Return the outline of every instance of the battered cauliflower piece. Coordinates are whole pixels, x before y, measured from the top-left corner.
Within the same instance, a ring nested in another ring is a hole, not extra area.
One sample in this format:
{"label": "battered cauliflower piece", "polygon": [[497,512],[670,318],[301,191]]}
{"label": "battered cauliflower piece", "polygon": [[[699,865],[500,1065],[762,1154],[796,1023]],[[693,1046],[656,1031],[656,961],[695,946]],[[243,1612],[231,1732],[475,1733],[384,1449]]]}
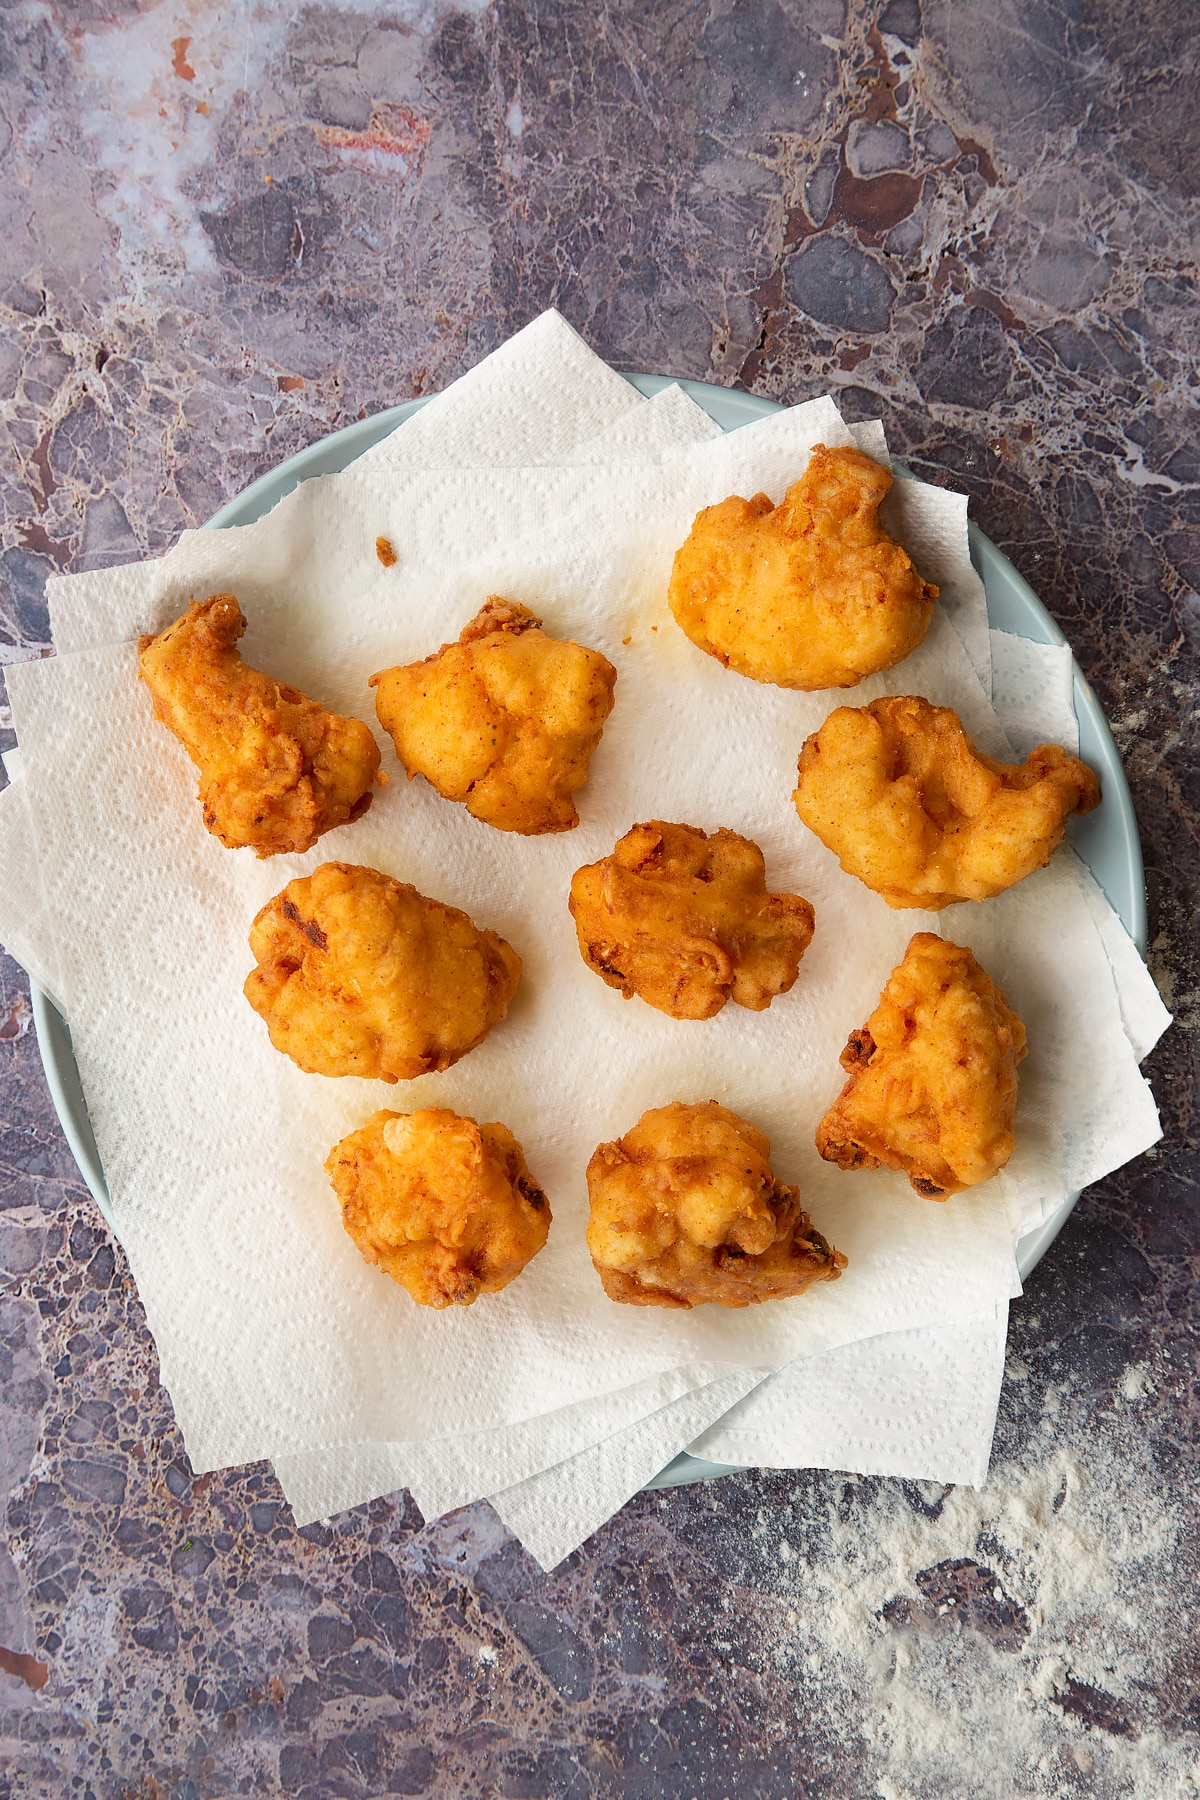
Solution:
{"label": "battered cauliflower piece", "polygon": [[853,686],[867,676],[892,667],[919,646],[932,620],[938,589],[920,577],[905,550],[886,534],[877,511],[894,483],[890,473],[858,449],[815,447],[806,470],[777,507],[761,492],[749,500],[735,495],[698,513],[690,535],[675,556],[668,598],[675,619],[692,642],[729,668],[757,681],[803,690]]}
{"label": "battered cauliflower piece", "polygon": [[881,698],[862,708],[838,707],[805,743],[799,761],[799,783],[793,796],[800,818],[839,859],[841,866],[897,908],[939,909],[961,901],[976,901],[995,896],[1045,865],[1062,839],[1067,816],[1089,812],[1100,800],[1096,775],[1081,761],[1054,744],[1035,749],[1021,766],[999,762],[978,752],[955,713],[916,696]]}
{"label": "battered cauliflower piece", "polygon": [[799,963],[813,936],[814,912],[808,901],[793,894],[767,892],[763,854],[755,843],[723,827],[710,835],[692,826],[653,821],[634,826],[602,861],[578,869],[572,879],[569,902],[582,955],[586,964],[627,998],[635,994],[660,1011],[679,1019],[710,1019],[730,1000],[751,1010],[762,1010],[795,983]]}
{"label": "battered cauliflower piece", "polygon": [[918,1194],[938,1200],[993,1177],[1008,1162],[1013,1150],[1018,1064],[1027,1053],[1024,1024],[969,950],[925,932],[914,935],[865,1026],[853,1032],[840,1059],[851,1078],[816,1130],[816,1145],[821,1157],[846,1169],[889,1167],[905,1171]]}
{"label": "battered cauliflower piece", "polygon": [[444,798],[464,803],[472,815],[498,829],[532,835],[570,830],[580,821],[572,796],[582,785],[612,705],[617,670],[601,653],[547,635],[530,609],[492,595],[454,644],[447,644],[425,661],[373,674],[377,714],[410,778],[421,773]]}
{"label": "battered cauliflower piece", "polygon": [[219,593],[199,603],[159,634],[139,640],[139,674],[152,693],[154,714],[179,740],[201,773],[198,791],[206,827],[228,848],[251,847],[261,857],[307,851],[324,832],[360,817],[370,805],[372,780],[387,781],[379,772],[380,752],[369,728],[357,719],[343,717],[243,662],[236,646],[247,625],[235,596]]}
{"label": "battered cauliflower piece", "polygon": [[481,1124],[441,1107],[404,1114],[381,1110],[334,1148],[324,1165],[340,1201],[343,1224],[364,1258],[400,1283],[419,1304],[436,1308],[471,1305],[480,1294],[497,1292],[509,1284],[546,1243],[551,1220],[549,1201],[528,1170],[520,1144],[502,1123]]}
{"label": "battered cauliflower piece", "polygon": [[699,1104],[675,1103],[648,1111],[620,1141],[599,1145],[587,1167],[590,1208],[587,1245],[608,1297],[620,1303],[686,1308],[707,1302],[737,1308],[803,1293],[813,1282],[835,1280],[847,1264],[845,1256],[830,1247],[802,1210],[799,1189],[776,1180],[768,1163],[770,1142],[761,1131],[714,1101]]}
{"label": "battered cauliflower piece", "polygon": [[289,883],[255,917],[249,941],[257,963],[244,984],[245,998],[266,1023],[273,1045],[308,1073],[396,1081],[448,1068],[480,1043],[505,1014],[521,979],[522,961],[510,945],[492,930],[479,930],[466,914],[370,868],[332,861]]}

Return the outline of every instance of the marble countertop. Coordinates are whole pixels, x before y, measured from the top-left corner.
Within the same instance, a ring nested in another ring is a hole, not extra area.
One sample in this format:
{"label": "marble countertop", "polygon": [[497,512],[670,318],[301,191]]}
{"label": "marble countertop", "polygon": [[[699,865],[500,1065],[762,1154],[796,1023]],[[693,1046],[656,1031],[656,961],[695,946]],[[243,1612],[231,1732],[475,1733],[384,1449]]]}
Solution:
{"label": "marble countertop", "polygon": [[1136,10],[1115,0],[887,0],[498,1],[455,9],[436,0],[9,0],[0,10],[0,659],[49,654],[45,577],[155,553],[276,462],[343,423],[443,385],[551,303],[612,363],[745,386],[788,402],[831,390],[851,419],[882,414],[897,451],[927,479],[950,478],[1057,617],[1108,713],[1127,765],[1146,855],[1152,968],[1179,1021],[1147,1064],[1166,1130],[1157,1149],[1088,1192],[1015,1309],[992,1475],[984,1492],[824,1473],[758,1473],[638,1499],[552,1576],[541,1575],[483,1504],[427,1528],[402,1494],[298,1533],[267,1465],[195,1478],[183,1452],[135,1290],[68,1154],[41,1075],[23,972],[0,965],[0,1506],[0,1795],[209,1800],[240,1793],[318,1796],[796,1796],[931,1800],[1020,1794],[1165,1800],[1200,1794],[1200,1655],[1197,1646],[1198,1021],[1200,441],[1197,432],[1200,113],[1184,71],[1200,61],[1200,17],[1160,0]]}

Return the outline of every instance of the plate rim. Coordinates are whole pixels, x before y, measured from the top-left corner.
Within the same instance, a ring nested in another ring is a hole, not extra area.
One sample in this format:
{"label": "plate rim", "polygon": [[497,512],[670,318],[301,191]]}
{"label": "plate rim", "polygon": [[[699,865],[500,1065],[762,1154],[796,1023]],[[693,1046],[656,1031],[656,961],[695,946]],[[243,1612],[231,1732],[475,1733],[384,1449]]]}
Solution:
{"label": "plate rim", "polygon": [[[264,473],[224,504],[205,524],[204,529],[224,529],[254,522],[304,481],[323,474],[340,472],[437,396],[427,395],[404,402],[329,433]],[[1086,723],[1090,750],[1103,764],[1102,793],[1116,804],[1105,822],[1106,844],[1115,830],[1122,838],[1128,891],[1108,897],[1142,956],[1146,953],[1147,924],[1144,867],[1132,798],[1112,730],[1072,651],[1071,658],[1074,705],[1083,737]],[[69,1024],[47,994],[31,979],[31,1006],[39,1053],[54,1109],[81,1174],[108,1226],[120,1240],[71,1045]],[[984,584],[991,623],[987,576],[990,569],[994,584],[1004,583],[1023,623],[1037,626],[1039,635],[1017,629],[1016,634],[1070,649],[1066,636],[1016,566],[972,520],[967,521],[971,558]],[[728,431],[786,409],[783,403],[737,389],[687,378],[622,371],[622,378],[647,398],[675,384]],[[1020,1240],[1016,1248],[1018,1268],[1023,1282],[1054,1241],[1079,1199],[1078,1191],[1068,1197],[1043,1225]],[[683,1452],[646,1484],[647,1489],[675,1486],[740,1471],[741,1466],[711,1463]],[[901,462],[895,471],[906,479],[912,474]]]}

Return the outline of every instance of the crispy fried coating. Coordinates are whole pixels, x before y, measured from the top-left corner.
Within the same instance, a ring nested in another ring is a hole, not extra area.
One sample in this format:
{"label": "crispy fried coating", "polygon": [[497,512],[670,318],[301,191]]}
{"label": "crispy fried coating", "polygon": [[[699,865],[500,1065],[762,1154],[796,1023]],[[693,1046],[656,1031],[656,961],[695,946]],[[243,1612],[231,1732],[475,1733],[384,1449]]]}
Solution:
{"label": "crispy fried coating", "polygon": [[678,1019],[708,1019],[730,1000],[751,1010],[762,1010],[794,984],[801,959],[813,936],[814,912],[807,900],[792,894],[767,892],[763,852],[751,841],[723,827],[710,835],[693,826],[652,821],[634,826],[602,861],[578,869],[572,879],[569,902],[583,960],[609,985]]}
{"label": "crispy fried coating", "polygon": [[761,1131],[714,1101],[699,1104],[675,1103],[648,1111],[619,1141],[598,1146],[587,1167],[590,1208],[587,1245],[609,1299],[630,1304],[686,1308],[707,1302],[736,1308],[802,1293],[815,1282],[836,1279],[846,1264],[845,1256],[831,1248],[802,1210],[799,1190],[776,1180],[769,1165],[769,1141]]}
{"label": "crispy fried coating", "polygon": [[245,664],[235,646],[247,625],[236,598],[222,593],[197,604],[162,632],[139,641],[139,674],[151,692],[155,716],[177,737],[201,772],[198,791],[206,827],[228,848],[252,847],[260,857],[308,850],[324,832],[360,817],[370,805],[381,754],[367,725],[332,712],[298,691]]}
{"label": "crispy fried coating", "polygon": [[1013,1151],[1018,1062],[1027,1054],[1024,1024],[969,950],[928,933],[915,933],[865,1026],[853,1032],[839,1060],[851,1077],[817,1128],[816,1144],[821,1157],[846,1169],[890,1167],[905,1171],[918,1194],[938,1200],[993,1177],[1008,1161]]}
{"label": "crispy fried coating", "polygon": [[862,708],[838,707],[805,743],[799,761],[799,782],[793,797],[801,819],[839,859],[841,865],[896,908],[938,909],[960,901],[981,900],[998,894],[1046,864],[1062,839],[1066,817],[1091,811],[1100,801],[1098,779],[1084,763],[1054,744],[1035,749],[1021,766],[998,762],[977,751],[955,713],[916,696],[881,698]]}
{"label": "crispy fried coating", "polygon": [[341,1205],[343,1225],[364,1257],[406,1288],[417,1303],[436,1308],[471,1305],[479,1294],[497,1292],[509,1284],[546,1243],[552,1216],[547,1198],[528,1170],[520,1144],[502,1123],[481,1124],[441,1107],[404,1114],[381,1110],[332,1149],[325,1165]]}
{"label": "crispy fried coating", "polygon": [[674,618],[691,641],[726,666],[757,681],[803,690],[850,686],[899,662],[919,646],[931,621],[938,589],[918,574],[905,550],[890,538],[879,521],[878,508],[892,487],[892,474],[857,449],[816,446],[806,470],[776,508],[762,492],[749,500],[735,495],[698,513],[689,537],[676,553],[668,596]]}
{"label": "crispy fried coating", "polygon": [[492,930],[479,930],[466,914],[370,868],[331,861],[292,881],[257,914],[249,937],[256,964],[243,985],[248,1002],[267,1024],[272,1043],[308,1073],[399,1081],[447,1068],[479,1044],[505,1015],[520,980],[522,962],[510,945]]}
{"label": "crispy fried coating", "polygon": [[421,773],[444,798],[462,802],[474,816],[498,829],[530,835],[567,831],[580,822],[572,796],[586,781],[590,761],[612,707],[616,670],[601,653],[547,635],[530,609],[492,596],[454,642],[421,662],[373,674],[377,714],[410,778]]}

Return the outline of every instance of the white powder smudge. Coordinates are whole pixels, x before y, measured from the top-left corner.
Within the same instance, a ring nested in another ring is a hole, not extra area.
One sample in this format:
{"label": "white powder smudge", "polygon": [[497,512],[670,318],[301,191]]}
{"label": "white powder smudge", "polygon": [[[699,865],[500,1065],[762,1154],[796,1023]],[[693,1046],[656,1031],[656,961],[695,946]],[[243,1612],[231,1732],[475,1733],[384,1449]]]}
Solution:
{"label": "white powder smudge", "polygon": [[1154,1389],[1149,1362],[1133,1363],[1125,1372],[1121,1385],[1121,1391],[1125,1399],[1132,1402],[1147,1397]]}
{"label": "white powder smudge", "polygon": [[[1171,1738],[1154,1728],[1153,1698],[1195,1627],[1172,1560],[1187,1513],[1167,1496],[1138,1435],[1105,1429],[1104,1440],[1071,1441],[1062,1425],[1062,1394],[1052,1390],[1019,1461],[1001,1461],[982,1490],[948,1489],[939,1512],[927,1493],[910,1505],[899,1487],[883,1484],[865,1507],[831,1486],[795,1492],[794,1500],[809,1515],[800,1529],[792,1507],[787,1538],[777,1543],[776,1580],[794,1604],[792,1633],[777,1652],[808,1718],[814,1703],[849,1736],[857,1721],[878,1800],[1012,1800],[1013,1795],[1066,1798],[1084,1793],[1098,1800],[1193,1800],[1200,1795],[1200,1741],[1193,1732]],[[949,1602],[931,1605],[913,1580],[916,1573],[961,1558],[995,1572],[994,1598],[1023,1608],[1029,1630],[1009,1633],[1015,1648],[999,1649]],[[1129,1369],[1121,1391],[1135,1399],[1150,1388],[1146,1364]],[[896,1598],[910,1603],[911,1622],[881,1616]],[[765,1520],[759,1541],[773,1535]]]}

